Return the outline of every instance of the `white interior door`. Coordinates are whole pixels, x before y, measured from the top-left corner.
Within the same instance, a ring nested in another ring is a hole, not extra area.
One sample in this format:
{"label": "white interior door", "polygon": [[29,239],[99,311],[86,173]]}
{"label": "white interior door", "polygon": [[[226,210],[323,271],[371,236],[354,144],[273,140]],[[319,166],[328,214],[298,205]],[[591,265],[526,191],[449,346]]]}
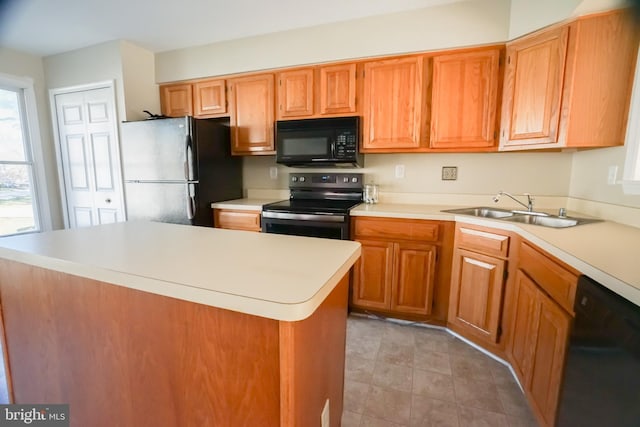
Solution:
{"label": "white interior door", "polygon": [[114,104],[114,94],[111,87],[107,87],[64,93],[55,93],[54,98],[58,134],[61,174],[69,228],[117,222],[125,220],[122,186]]}

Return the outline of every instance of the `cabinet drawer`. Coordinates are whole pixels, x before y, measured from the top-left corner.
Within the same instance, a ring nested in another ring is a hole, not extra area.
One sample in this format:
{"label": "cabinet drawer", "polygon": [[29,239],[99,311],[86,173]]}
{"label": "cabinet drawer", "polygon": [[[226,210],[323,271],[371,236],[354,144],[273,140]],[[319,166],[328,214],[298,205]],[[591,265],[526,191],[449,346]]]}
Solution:
{"label": "cabinet drawer", "polygon": [[508,235],[500,234],[493,232],[472,228],[465,226],[457,226],[456,239],[456,246],[477,251],[484,254],[505,257],[508,255],[510,237]]}
{"label": "cabinet drawer", "polygon": [[524,242],[520,245],[519,262],[519,267],[545,291],[561,306],[570,313],[574,313],[573,309],[575,297],[578,275],[564,267],[559,263],[553,259],[542,253],[528,244]]}
{"label": "cabinet drawer", "polygon": [[359,217],[354,220],[353,233],[354,237],[373,237],[377,239],[383,238],[396,239],[425,241],[429,241],[433,242],[438,241],[440,226],[438,222],[422,220],[392,219],[382,218],[367,218]]}
{"label": "cabinet drawer", "polygon": [[261,216],[261,211],[234,210],[224,209],[214,209],[214,224],[216,228],[253,231],[261,231],[261,226],[260,222]]}

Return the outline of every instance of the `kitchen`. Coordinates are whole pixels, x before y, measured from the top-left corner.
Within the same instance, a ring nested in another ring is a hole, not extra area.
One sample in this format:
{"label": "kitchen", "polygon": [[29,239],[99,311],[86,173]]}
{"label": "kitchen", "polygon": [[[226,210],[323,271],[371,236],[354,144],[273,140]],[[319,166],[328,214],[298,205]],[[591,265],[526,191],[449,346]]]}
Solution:
{"label": "kitchen", "polygon": [[[501,42],[548,24],[567,18],[573,11],[570,6],[549,5],[544,10],[530,11],[524,2],[511,2],[510,12],[506,1],[453,3],[427,11],[401,14],[330,26],[340,43],[319,36],[328,28],[310,29],[157,54],[152,54],[128,42],[113,42],[77,51],[44,58],[41,62],[31,57],[5,51],[8,67],[31,66],[28,72],[20,70],[12,74],[36,74],[42,87],[55,88],[115,78],[117,82],[119,116],[130,120],[140,118],[142,108],[159,112],[159,104],[149,100],[159,95],[155,84],[193,78],[335,60]],[[609,207],[616,219],[637,218],[638,197],[623,194],[620,185],[606,185],[607,170],[612,164],[623,168],[625,152],[623,146],[589,151],[541,153],[405,154],[367,154],[363,172],[374,179],[381,189],[381,201],[404,203],[417,198],[427,202],[447,198],[438,204],[458,204],[464,198],[473,200],[473,205],[486,205],[499,189],[520,193],[527,191],[538,196],[537,207],[555,209],[564,206],[581,213],[585,207],[598,210]],[[287,198],[287,169],[275,165],[273,157],[244,157],[244,181],[248,196]],[[442,181],[440,175],[442,166],[458,166],[457,181]],[[390,32],[368,31],[366,37],[353,37],[356,28],[363,31],[369,28],[388,28]],[[221,56],[238,62],[209,64],[208,58]],[[581,2],[581,13],[594,11],[594,2]],[[404,166],[404,178],[396,178],[397,165]],[[55,195],[57,190],[54,178],[49,182]],[[41,125],[48,132],[46,112]],[[276,167],[276,179],[271,178],[271,169]],[[53,223],[62,224],[59,212]],[[52,154],[52,144],[43,148]],[[145,95],[139,92],[146,87],[150,88]],[[39,102],[46,103],[44,92]]]}

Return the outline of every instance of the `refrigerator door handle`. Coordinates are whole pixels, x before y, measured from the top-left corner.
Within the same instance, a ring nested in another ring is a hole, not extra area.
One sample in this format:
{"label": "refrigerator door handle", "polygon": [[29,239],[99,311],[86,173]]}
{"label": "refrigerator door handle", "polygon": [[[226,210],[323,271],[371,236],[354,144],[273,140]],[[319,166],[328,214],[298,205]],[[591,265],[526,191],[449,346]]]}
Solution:
{"label": "refrigerator door handle", "polygon": [[195,184],[187,184],[187,216],[189,220],[193,220],[195,216],[197,207],[196,205],[195,192]]}
{"label": "refrigerator door handle", "polygon": [[194,181],[193,160],[193,152],[192,143],[190,135],[187,135],[185,139],[185,151],[186,155],[184,169],[185,167],[185,179],[190,181]]}

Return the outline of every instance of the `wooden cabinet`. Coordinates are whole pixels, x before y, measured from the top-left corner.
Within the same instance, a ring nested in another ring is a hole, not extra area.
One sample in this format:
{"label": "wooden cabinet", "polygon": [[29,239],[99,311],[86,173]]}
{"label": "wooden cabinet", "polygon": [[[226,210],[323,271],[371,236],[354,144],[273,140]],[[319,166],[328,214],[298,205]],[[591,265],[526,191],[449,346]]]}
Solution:
{"label": "wooden cabinet", "polygon": [[412,56],[403,58],[368,62],[364,64],[364,92],[362,152],[385,152],[416,151],[425,146],[427,137],[423,138],[423,127],[422,123],[425,81],[424,63],[425,59],[421,56]]}
{"label": "wooden cabinet", "polygon": [[500,341],[501,335],[502,307],[510,236],[504,232],[478,227],[470,227],[466,224],[456,226],[456,232],[448,323],[453,330],[482,345],[493,347]]}
{"label": "wooden cabinet", "polygon": [[526,242],[520,243],[518,267],[513,284],[514,293],[511,300],[514,307],[511,318],[510,336],[507,348],[508,357],[516,374],[541,425],[553,426],[555,422],[569,332],[573,311],[566,308],[567,301],[574,302],[578,273]]}
{"label": "wooden cabinet", "polygon": [[496,146],[497,136],[496,124],[498,95],[500,84],[500,48],[493,48],[454,54],[437,55],[433,59],[433,66],[430,147],[447,149],[486,148]]}
{"label": "wooden cabinet", "polygon": [[217,208],[213,210],[214,212],[214,227],[218,228],[238,230],[252,231],[261,232],[261,211],[247,210],[221,209]]}
{"label": "wooden cabinet", "polygon": [[324,66],[318,67],[318,85],[319,113],[322,115],[328,115],[356,113],[356,63],[343,64]]}
{"label": "wooden cabinet", "polygon": [[232,154],[237,155],[260,154],[274,154],[275,150],[274,141],[275,100],[274,91],[274,74],[260,74],[228,80]]}
{"label": "wooden cabinet", "polygon": [[192,85],[187,83],[188,84],[176,84],[162,85],[160,90],[161,106],[162,114],[171,117],[179,117],[189,115],[193,115],[192,100]]}
{"label": "wooden cabinet", "polygon": [[620,145],[624,142],[632,82],[638,48],[638,31],[625,13],[619,10],[580,18],[571,23],[544,30],[507,44],[505,75],[500,140],[501,149],[553,148],[570,147],[590,147]]}
{"label": "wooden cabinet", "polygon": [[314,99],[313,95],[314,91],[314,73],[313,68],[307,68],[305,69],[282,72],[278,74],[278,119],[297,118],[303,118],[314,115]]}
{"label": "wooden cabinet", "polygon": [[[450,249],[447,245],[447,236],[451,236],[451,224],[420,220],[402,220],[382,218],[357,217],[352,220],[353,237],[362,244],[362,255],[354,268],[351,303],[353,308],[379,312],[417,319],[426,319],[434,316],[436,288],[444,287],[439,297],[437,317],[444,318],[442,299],[447,299],[448,287],[443,282],[448,280],[448,275],[438,273],[442,269],[447,272]],[[439,253],[444,253],[444,257],[438,258]]]}
{"label": "wooden cabinet", "polygon": [[518,269],[515,282],[515,307],[511,343],[511,360],[513,368],[527,394],[536,414],[545,426],[553,426],[555,421],[571,317],[540,289],[533,280],[526,275],[523,270]]}
{"label": "wooden cabinet", "polygon": [[226,81],[222,79],[202,81],[194,83],[193,87],[194,97],[194,117],[214,117],[227,114]]}

